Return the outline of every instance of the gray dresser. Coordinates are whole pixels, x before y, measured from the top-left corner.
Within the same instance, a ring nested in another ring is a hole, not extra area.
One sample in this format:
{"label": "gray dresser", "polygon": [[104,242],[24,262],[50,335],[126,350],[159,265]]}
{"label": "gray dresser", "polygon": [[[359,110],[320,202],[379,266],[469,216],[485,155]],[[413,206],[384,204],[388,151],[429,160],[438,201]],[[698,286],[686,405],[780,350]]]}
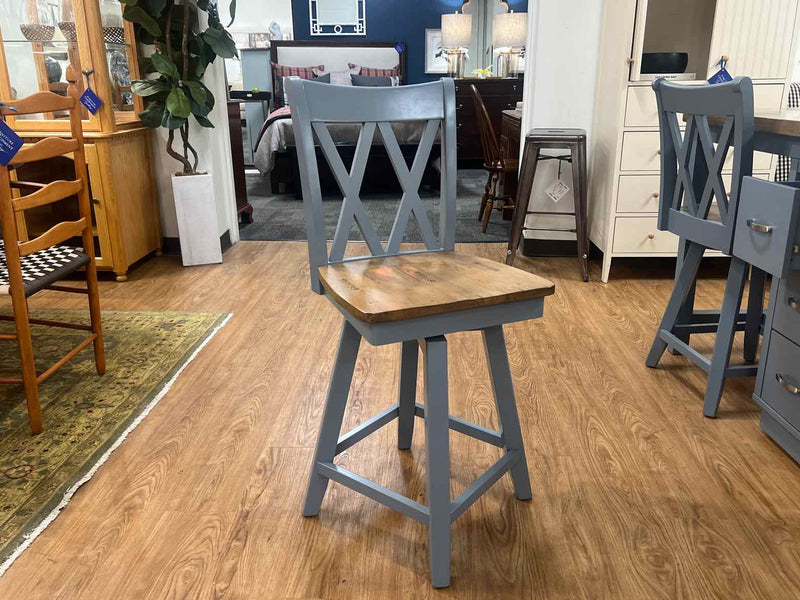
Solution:
{"label": "gray dresser", "polygon": [[789,453],[796,461],[800,462],[800,183],[776,183],[749,178],[744,179],[734,241],[734,255],[770,273],[773,277],[769,308],[765,319],[763,344],[754,398],[762,408],[761,428]]}

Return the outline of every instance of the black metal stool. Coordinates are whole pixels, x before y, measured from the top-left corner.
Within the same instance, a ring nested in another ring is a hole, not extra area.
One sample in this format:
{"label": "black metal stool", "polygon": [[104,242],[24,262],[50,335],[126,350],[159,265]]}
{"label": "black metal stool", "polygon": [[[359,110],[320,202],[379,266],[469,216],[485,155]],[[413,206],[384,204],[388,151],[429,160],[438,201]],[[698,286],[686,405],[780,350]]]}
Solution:
{"label": "black metal stool", "polygon": [[[512,225],[512,230],[507,252],[506,265],[512,265],[524,231],[562,231],[576,233],[577,239],[577,252],[583,279],[588,282],[588,254],[589,246],[587,205],[586,130],[576,128],[558,129],[536,128],[526,135],[519,183]],[[537,165],[539,160],[565,160],[573,165],[573,190],[575,202],[575,213],[554,213],[543,211],[527,211],[532,189]],[[576,225],[575,229],[562,229],[524,226],[528,214],[534,215],[555,214],[571,215],[575,217]],[[549,156],[540,154],[542,149],[567,149],[571,153],[567,156]]]}

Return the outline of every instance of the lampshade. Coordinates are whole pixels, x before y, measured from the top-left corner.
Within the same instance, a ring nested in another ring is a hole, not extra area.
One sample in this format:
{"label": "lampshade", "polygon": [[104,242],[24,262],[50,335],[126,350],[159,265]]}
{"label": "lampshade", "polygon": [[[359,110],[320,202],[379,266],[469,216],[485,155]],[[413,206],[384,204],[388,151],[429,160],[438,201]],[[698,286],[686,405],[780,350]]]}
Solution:
{"label": "lampshade", "polygon": [[493,44],[496,48],[518,46],[525,46],[527,38],[527,13],[521,13],[509,12],[495,15],[493,26]]}
{"label": "lampshade", "polygon": [[458,47],[469,47],[472,37],[472,14],[454,13],[452,14],[443,14],[441,18],[441,42],[442,46],[447,48]]}

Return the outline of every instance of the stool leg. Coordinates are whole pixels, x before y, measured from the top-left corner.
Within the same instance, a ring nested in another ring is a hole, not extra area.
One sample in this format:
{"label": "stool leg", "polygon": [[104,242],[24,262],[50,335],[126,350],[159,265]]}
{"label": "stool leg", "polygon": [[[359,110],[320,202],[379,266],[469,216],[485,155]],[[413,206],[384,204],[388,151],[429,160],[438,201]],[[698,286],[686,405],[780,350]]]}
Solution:
{"label": "stool leg", "polygon": [[502,326],[498,325],[482,330],[485,351],[490,373],[500,425],[500,430],[504,439],[506,452],[517,451],[522,455],[511,470],[511,475],[516,495],[519,500],[531,500],[532,494],[523,441],[515,399],[513,385]]}
{"label": "stool leg", "polygon": [[744,359],[748,362],[755,362],[756,357],[764,309],[764,303],[766,276],[766,272],[755,267],[752,267],[750,280],[744,342]]}
{"label": "stool leg", "polygon": [[416,340],[402,342],[401,349],[399,395],[398,402],[399,406],[398,427],[398,448],[402,450],[411,448],[414,427],[417,374],[419,344]]}
{"label": "stool leg", "polygon": [[735,335],[739,312],[748,270],[748,264],[734,256],[731,261],[715,343],[704,401],[703,414],[708,417],[715,418],[726,379],[725,372],[729,365],[731,351]]}
{"label": "stool leg", "polygon": [[516,253],[521,240],[534,179],[540,152],[539,147],[526,143],[523,155],[520,177],[512,220],[512,230],[507,250],[506,265],[513,265]]}
{"label": "stool leg", "polygon": [[318,515],[328,484],[328,478],[319,474],[317,466],[321,462],[332,462],[335,456],[337,444],[359,348],[361,336],[349,322],[345,321],[341,333],[336,360],[333,371],[311,470],[303,511],[303,516],[309,517]]}
{"label": "stool leg", "polygon": [[696,281],[697,274],[704,252],[705,248],[698,244],[690,242],[679,273],[676,278],[674,287],[661,322],[646,360],[646,365],[652,368],[656,367],[667,346],[667,342],[660,337],[660,330],[672,331],[677,321],[683,306]]}
{"label": "stool leg", "polygon": [[585,143],[576,143],[570,145],[572,161],[573,184],[574,188],[573,192],[575,208],[576,231],[578,258],[582,276],[584,282],[589,282],[588,263],[588,226],[586,176],[586,150]]}
{"label": "stool leg", "polygon": [[425,404],[425,430],[427,461],[427,494],[429,513],[429,554],[432,585],[438,588],[450,585],[450,564],[451,542],[449,443],[448,385],[447,362],[447,341],[442,335],[421,340],[424,370]]}

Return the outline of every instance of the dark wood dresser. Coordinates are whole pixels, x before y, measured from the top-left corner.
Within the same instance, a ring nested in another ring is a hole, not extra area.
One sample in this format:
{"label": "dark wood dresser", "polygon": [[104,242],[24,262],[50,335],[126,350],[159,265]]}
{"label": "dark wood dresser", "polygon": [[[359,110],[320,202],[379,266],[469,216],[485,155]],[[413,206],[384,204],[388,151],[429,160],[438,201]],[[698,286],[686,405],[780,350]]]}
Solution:
{"label": "dark wood dresser", "polygon": [[499,136],[501,132],[502,111],[515,108],[517,102],[522,100],[523,86],[523,78],[461,78],[456,80],[456,101],[458,164],[460,168],[479,167],[484,161],[475,109],[470,87],[475,84],[490,115],[495,134]]}

